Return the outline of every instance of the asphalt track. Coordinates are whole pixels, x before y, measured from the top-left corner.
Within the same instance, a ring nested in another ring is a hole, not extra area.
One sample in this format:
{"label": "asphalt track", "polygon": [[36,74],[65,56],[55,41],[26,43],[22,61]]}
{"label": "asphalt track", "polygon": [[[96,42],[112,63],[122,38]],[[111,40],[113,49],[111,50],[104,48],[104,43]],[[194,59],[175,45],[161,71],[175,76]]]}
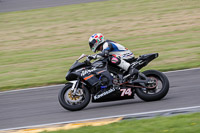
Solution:
{"label": "asphalt track", "polygon": [[169,109],[187,107],[196,106],[200,106],[200,68],[184,71],[168,72],[166,74],[170,81],[170,90],[167,96],[163,100],[151,102],[145,102],[141,100],[136,96],[135,99],[119,101],[102,103],[90,103],[88,107],[83,110],[76,112],[71,112],[63,109],[59,104],[57,97],[59,91],[63,85],[43,87],[39,88],[21,90],[4,92],[0,92],[0,129],[12,128],[19,127],[35,125],[53,123],[67,121],[73,121],[77,120],[94,118],[125,114],[137,113]]}
{"label": "asphalt track", "polygon": [[13,11],[28,10],[32,9],[43,8],[59,6],[74,4],[86,3],[90,2],[101,1],[106,1],[104,0],[0,0],[0,12],[9,12]]}

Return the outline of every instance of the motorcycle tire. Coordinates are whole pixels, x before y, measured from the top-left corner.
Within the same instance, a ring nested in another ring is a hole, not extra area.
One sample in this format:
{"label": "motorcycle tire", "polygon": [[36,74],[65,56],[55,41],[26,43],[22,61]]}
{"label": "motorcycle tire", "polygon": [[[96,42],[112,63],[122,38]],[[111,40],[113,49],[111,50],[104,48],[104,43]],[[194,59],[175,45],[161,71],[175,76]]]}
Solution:
{"label": "motorcycle tire", "polygon": [[70,83],[68,84],[66,84],[63,89],[59,92],[58,97],[59,102],[62,107],[70,111],[76,111],[80,110],[84,108],[89,104],[91,97],[91,96],[87,88],[80,88],[83,89],[84,97],[84,101],[80,104],[74,105],[70,105],[70,104],[66,102],[65,98],[65,94],[68,90],[72,88],[72,84]]}
{"label": "motorcycle tire", "polygon": [[137,96],[141,99],[145,101],[154,101],[159,100],[165,97],[167,94],[169,90],[169,81],[167,77],[161,72],[156,70],[146,70],[148,71],[144,71],[143,74],[148,77],[153,77],[161,81],[162,85],[162,86],[161,90],[157,93],[153,94],[149,94],[145,92],[144,92],[143,88],[137,88],[136,91]]}

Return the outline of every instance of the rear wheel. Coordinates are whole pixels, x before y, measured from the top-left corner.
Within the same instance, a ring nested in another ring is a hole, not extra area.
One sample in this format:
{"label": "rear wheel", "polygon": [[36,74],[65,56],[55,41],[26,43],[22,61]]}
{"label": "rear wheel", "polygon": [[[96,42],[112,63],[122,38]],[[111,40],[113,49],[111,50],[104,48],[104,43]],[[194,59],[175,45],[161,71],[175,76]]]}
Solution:
{"label": "rear wheel", "polygon": [[77,111],[82,109],[86,107],[90,101],[90,94],[87,88],[78,88],[76,94],[77,95],[72,95],[72,89],[71,91],[72,85],[73,84],[67,84],[60,92],[58,96],[59,102],[63,108],[64,108],[71,111]]}
{"label": "rear wheel", "polygon": [[143,74],[150,79],[150,83],[146,86],[148,86],[148,88],[138,88],[136,89],[136,93],[138,96],[140,98],[145,101],[154,101],[159,100],[166,96],[168,92],[169,88],[169,82],[166,76],[161,72],[154,70],[146,70],[148,71],[144,71]]}

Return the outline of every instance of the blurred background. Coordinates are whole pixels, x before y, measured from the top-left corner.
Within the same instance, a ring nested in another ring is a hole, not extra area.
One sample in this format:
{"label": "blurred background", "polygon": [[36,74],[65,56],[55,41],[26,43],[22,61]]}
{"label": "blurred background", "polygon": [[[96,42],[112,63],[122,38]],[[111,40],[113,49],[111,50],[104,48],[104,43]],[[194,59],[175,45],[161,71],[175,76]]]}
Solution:
{"label": "blurred background", "polygon": [[[39,86],[54,84],[65,83],[65,74],[74,61],[83,53],[88,54],[93,54],[90,50],[88,43],[88,39],[92,34],[100,32],[108,39],[113,40],[124,45],[134,53],[136,57],[143,54],[158,52],[160,56],[144,69],[155,69],[163,71],[191,68],[200,66],[200,14],[200,0],[167,0],[163,1],[159,0],[112,0],[93,2],[90,0],[81,1],[85,3],[78,4],[80,0],[73,3],[68,3],[74,5],[66,5],[65,0],[59,0],[58,2],[52,1],[46,6],[50,8],[43,8],[44,1],[40,1],[35,7],[34,2],[26,6],[26,1],[20,0],[12,7],[7,6],[5,0],[1,0],[0,3],[0,91],[14,89]],[[10,0],[6,2],[15,2]],[[40,9],[33,9],[35,8],[42,8]]]}

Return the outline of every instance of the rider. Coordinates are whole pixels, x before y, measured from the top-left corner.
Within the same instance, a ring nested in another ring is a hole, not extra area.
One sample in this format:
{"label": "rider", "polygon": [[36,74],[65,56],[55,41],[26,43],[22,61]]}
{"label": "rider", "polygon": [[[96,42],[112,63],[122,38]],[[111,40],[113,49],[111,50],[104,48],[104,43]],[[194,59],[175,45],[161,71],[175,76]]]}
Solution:
{"label": "rider", "polygon": [[126,61],[129,60],[133,60],[134,58],[134,54],[129,50],[123,46],[122,45],[110,40],[105,40],[103,35],[100,33],[95,33],[97,34],[93,34],[89,39],[89,45],[92,51],[96,53],[96,51],[102,51],[98,54],[94,55],[91,55],[87,58],[92,59],[96,59],[102,57],[106,57],[110,55],[112,56],[109,59],[109,60],[112,64],[116,65],[122,69],[129,72],[127,73],[130,73],[123,77],[126,78],[138,73],[138,70],[134,68],[135,67]]}

